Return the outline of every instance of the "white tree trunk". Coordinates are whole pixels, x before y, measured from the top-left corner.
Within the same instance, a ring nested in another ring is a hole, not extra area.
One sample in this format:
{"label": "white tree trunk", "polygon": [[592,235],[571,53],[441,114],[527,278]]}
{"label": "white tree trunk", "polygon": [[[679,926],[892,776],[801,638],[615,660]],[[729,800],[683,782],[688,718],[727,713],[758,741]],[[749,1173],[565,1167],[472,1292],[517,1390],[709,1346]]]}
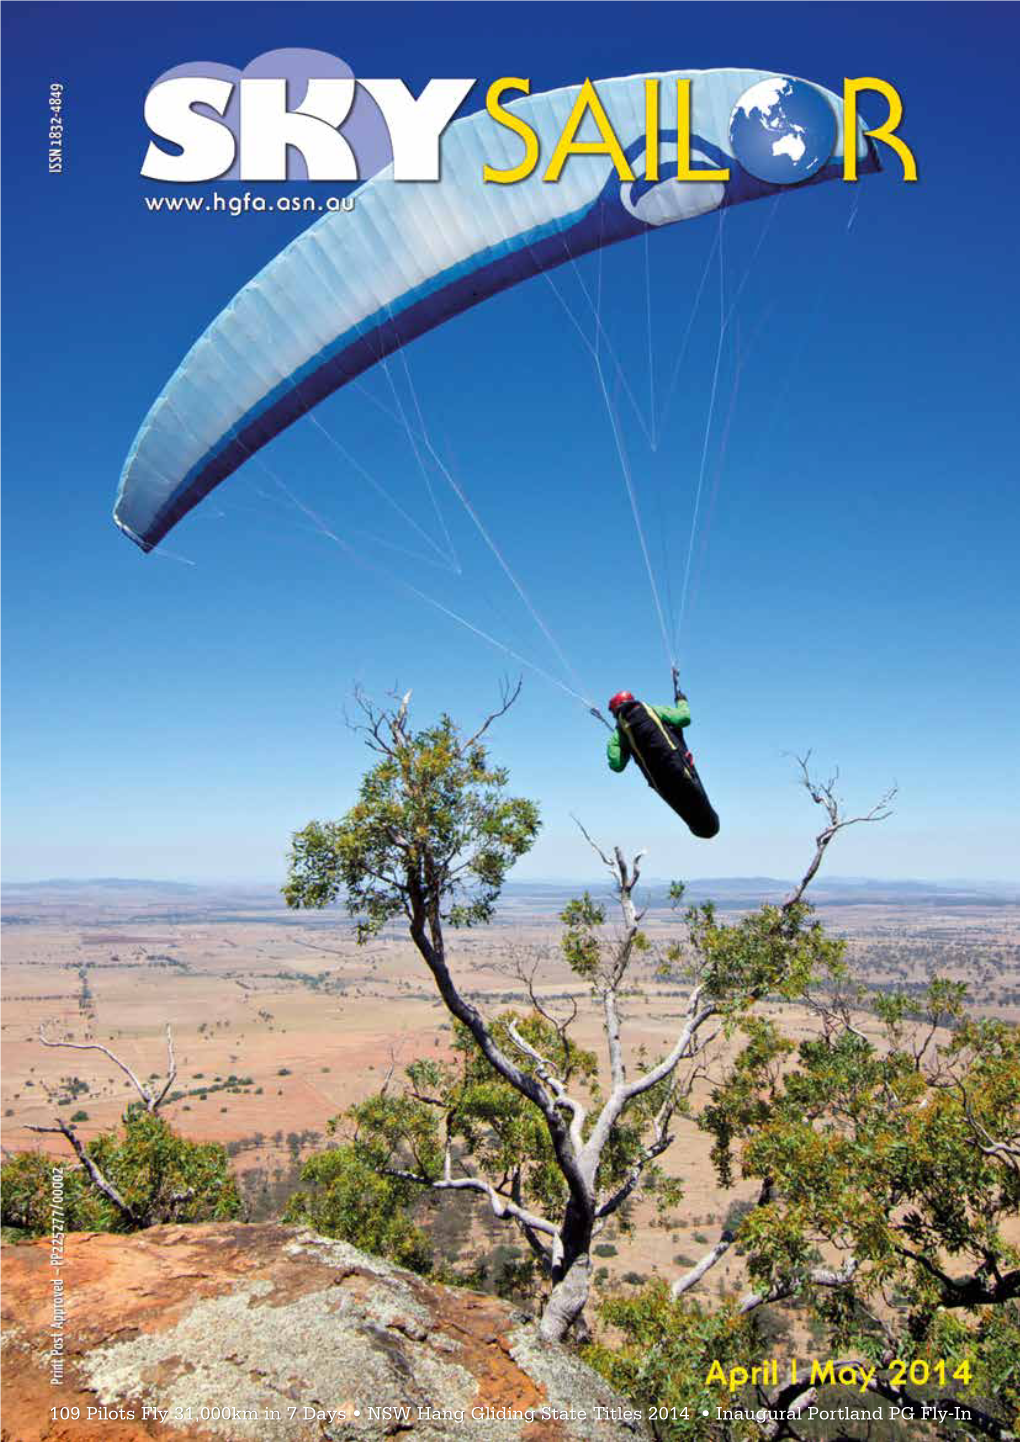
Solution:
{"label": "white tree trunk", "polygon": [[568,1265],[562,1276],[554,1284],[540,1319],[539,1332],[544,1341],[562,1342],[584,1311],[589,1295],[592,1272],[590,1255],[585,1251]]}

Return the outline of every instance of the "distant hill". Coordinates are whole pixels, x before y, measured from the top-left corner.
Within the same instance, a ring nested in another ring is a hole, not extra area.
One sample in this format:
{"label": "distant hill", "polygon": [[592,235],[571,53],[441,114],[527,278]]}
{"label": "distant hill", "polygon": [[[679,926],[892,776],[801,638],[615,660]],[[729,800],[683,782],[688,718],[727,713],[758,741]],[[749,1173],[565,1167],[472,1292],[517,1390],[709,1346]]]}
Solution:
{"label": "distant hill", "polygon": [[[149,879],[108,877],[84,879],[55,878],[2,884],[3,919],[7,925],[26,924],[48,919],[87,925],[113,920],[162,921],[203,920],[207,922],[257,920],[303,925],[335,925],[337,907],[324,914],[287,912],[277,885],[207,884]],[[930,882],[912,879],[822,877],[812,885],[811,898],[820,907],[886,906],[891,907],[1009,907],[1020,902],[1020,886],[1006,882]],[[522,916],[553,916],[572,898],[587,889],[599,897],[607,894],[608,877],[598,876],[586,881],[512,881],[505,886],[497,918],[506,924]],[[723,911],[741,910],[784,898],[793,886],[792,880],[766,876],[697,878],[686,884],[685,902],[715,901]],[[641,884],[642,903],[656,911],[670,907],[668,881],[651,877]]]}
{"label": "distant hill", "polygon": [[166,880],[115,877],[80,879],[53,878],[27,882],[5,882],[0,890],[4,925],[22,925],[48,921],[86,926],[108,922],[144,921],[237,920],[263,918],[285,909],[278,887],[204,884]]}
{"label": "distant hill", "polygon": [[55,878],[32,881],[5,883],[3,887],[4,892],[14,893],[29,892],[75,892],[102,890],[160,892],[174,894],[195,894],[202,889],[196,883],[130,878],[106,877],[85,879]]}
{"label": "distant hill", "polygon": [[[811,898],[817,905],[838,906],[868,905],[915,906],[1015,905],[1020,899],[1020,884],[1004,882],[930,882],[912,879],[828,878],[823,875],[812,884]],[[739,909],[785,898],[794,885],[794,879],[758,876],[697,878],[685,883],[684,902],[696,903],[714,899],[722,909]],[[565,901],[587,888],[594,893],[605,893],[608,877],[602,877],[589,882],[510,882],[504,890],[503,905],[516,910],[550,911],[561,907]],[[643,903],[656,909],[669,905],[669,882],[658,877],[642,880]]]}

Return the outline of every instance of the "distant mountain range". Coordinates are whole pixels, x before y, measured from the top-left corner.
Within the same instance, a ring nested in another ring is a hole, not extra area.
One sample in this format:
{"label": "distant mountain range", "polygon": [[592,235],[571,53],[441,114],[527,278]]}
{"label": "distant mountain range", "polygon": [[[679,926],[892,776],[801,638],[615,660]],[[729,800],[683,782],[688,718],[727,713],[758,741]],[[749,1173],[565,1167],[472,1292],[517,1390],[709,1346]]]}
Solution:
{"label": "distant mountain range", "polygon": [[[1020,902],[1020,884],[1001,881],[954,881],[932,882],[910,879],[819,877],[812,883],[810,897],[818,905],[838,906],[857,905],[1011,905]],[[740,908],[783,899],[792,889],[795,881],[772,876],[696,878],[685,883],[684,902],[716,901],[722,908]],[[544,912],[588,887],[592,892],[605,892],[608,880],[607,876],[591,882],[510,882],[504,890],[504,901],[521,910],[530,902]],[[640,884],[645,904],[656,908],[669,904],[669,881],[651,877]]]}
{"label": "distant mountain range", "polygon": [[[55,877],[28,881],[22,880],[3,882],[4,889],[71,891],[102,889],[159,891],[184,894],[209,893],[226,894],[247,893],[279,893],[279,885],[269,882],[196,882],[149,878],[110,877],[80,878]],[[1020,888],[1020,881],[949,879],[938,881],[913,879],[831,876],[823,883],[830,887],[849,890],[867,888],[901,892],[922,891],[926,893],[966,891],[1016,893]],[[734,877],[698,877],[688,885],[719,890],[739,890],[741,894],[791,886],[792,879],[766,876]],[[570,890],[603,883],[602,876],[587,879],[557,878],[507,882],[507,890]],[[664,878],[651,878],[648,885],[665,887],[669,884]]]}
{"label": "distant mountain range", "polygon": [[[278,885],[198,883],[137,878],[104,877],[85,879],[56,878],[2,884],[4,914],[13,921],[12,910],[23,914],[66,912],[82,917],[85,912],[131,912],[140,919],[171,919],[183,915],[222,919],[234,916],[264,916],[285,911]],[[822,906],[1008,906],[1020,903],[1020,883],[1000,881],[939,881],[822,876],[812,885],[811,899]],[[686,883],[685,901],[715,900],[723,909],[740,909],[783,898],[794,884],[790,879],[757,876],[699,878]],[[552,914],[585,889],[604,896],[609,880],[604,876],[584,881],[510,881],[504,889],[500,909],[504,915]],[[669,882],[651,877],[641,885],[643,903],[657,910],[669,904]],[[312,916],[302,913],[300,919],[311,922]]]}
{"label": "distant mountain range", "polygon": [[43,891],[76,893],[99,890],[162,892],[166,894],[195,894],[203,890],[218,889],[200,886],[196,883],[132,878],[102,877],[86,879],[59,878],[3,883],[3,890],[13,892],[38,892]]}

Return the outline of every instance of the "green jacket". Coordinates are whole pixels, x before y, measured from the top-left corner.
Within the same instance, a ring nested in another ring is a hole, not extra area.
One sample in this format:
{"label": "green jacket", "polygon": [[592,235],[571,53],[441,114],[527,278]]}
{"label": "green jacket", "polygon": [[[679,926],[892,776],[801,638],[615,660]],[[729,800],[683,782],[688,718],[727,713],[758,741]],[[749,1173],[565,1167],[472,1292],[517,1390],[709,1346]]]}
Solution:
{"label": "green jacket", "polygon": [[[617,726],[607,743],[608,766],[615,772],[622,772],[630,760],[631,752],[628,742]],[[679,728],[689,726],[691,718],[689,705],[686,700],[682,700],[673,705],[663,706],[653,706],[649,708],[666,724]]]}

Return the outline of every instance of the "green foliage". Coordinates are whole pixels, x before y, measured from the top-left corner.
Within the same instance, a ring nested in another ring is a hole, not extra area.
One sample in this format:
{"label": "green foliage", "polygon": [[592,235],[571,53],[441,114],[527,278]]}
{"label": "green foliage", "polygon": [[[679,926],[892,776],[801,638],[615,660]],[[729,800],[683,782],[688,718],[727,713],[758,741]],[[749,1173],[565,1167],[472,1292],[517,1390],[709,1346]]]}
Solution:
{"label": "green foliage", "polygon": [[747,1040],[721,1085],[715,1088],[701,1116],[702,1125],[715,1136],[712,1155],[721,1183],[728,1188],[733,1182],[732,1148],[735,1137],[751,1134],[756,1126],[763,1125],[771,1114],[784,1063],[795,1049],[793,1043],[781,1035],[775,1025],[762,1017],[744,1017],[741,1029]]}
{"label": "green foliage", "polygon": [[[593,900],[589,893],[585,892],[582,897],[571,900],[559,915],[564,928],[561,938],[561,950],[572,971],[586,981],[593,983],[608,975],[620,961],[620,943],[617,934],[605,932],[606,908]],[[638,929],[630,939],[629,949],[639,953],[647,952],[651,946],[646,934]]]}
{"label": "green foliage", "polygon": [[292,1195],[283,1220],[310,1225],[323,1235],[340,1238],[366,1251],[384,1257],[423,1274],[431,1271],[432,1251],[425,1233],[412,1221],[410,1213],[419,1191],[412,1183],[381,1174],[352,1144],[343,1144],[315,1155],[306,1162],[300,1174],[306,1189]]}
{"label": "green foliage", "polygon": [[[884,1034],[874,1041],[852,1026],[837,1005],[827,1011],[821,1033],[794,1047],[768,1022],[742,1015],[743,1047],[699,1120],[715,1135],[715,1164],[727,1186],[739,1162],[742,1175],[768,1184],[763,1204],[734,1203],[725,1216],[758,1292],[791,1295],[808,1307],[805,1321],[818,1354],[863,1356],[882,1366],[892,1356],[945,1365],[949,1375],[968,1361],[972,1381],[954,1378],[940,1391],[989,1412],[1006,1434],[1020,1425],[1020,1309],[1016,1297],[1020,1253],[1008,1229],[1020,1209],[1020,1179],[1009,1150],[1020,1133],[1020,1031],[1001,1022],[967,1020],[964,987],[936,979],[923,1000],[887,997],[877,1007]],[[657,1423],[659,1437],[715,1438],[715,1406],[741,1404],[741,1397],[704,1385],[712,1362],[749,1367],[767,1351],[760,1326],[783,1321],[769,1308],[741,1317],[726,1304],[711,1314],[687,1297],[673,1303],[665,1283],[655,1282],[633,1297],[610,1299],[599,1311],[621,1340],[588,1348],[588,1359],[624,1393],[645,1406],[688,1408],[688,1415]],[[812,1287],[811,1272],[825,1256],[855,1257],[856,1271],[850,1286]],[[755,1423],[728,1423],[732,1439],[762,1436]]]}
{"label": "green foliage", "polygon": [[[144,1111],[125,1117],[123,1134],[103,1133],[86,1146],[89,1154],[145,1226],[166,1222],[225,1221],[240,1216],[241,1205],[224,1146],[216,1143],[196,1143],[179,1136],[163,1118]],[[103,1230],[117,1231],[133,1229],[108,1203],[112,1224]]]}
{"label": "green foliage", "polygon": [[756,1218],[755,1262],[764,1280],[782,1265],[768,1230],[802,1234],[809,1227],[825,1239],[846,1239],[857,1257],[869,1257],[880,1275],[909,1262],[907,1294],[921,1313],[950,1299],[938,1277],[943,1257],[969,1258],[973,1266],[1014,1265],[1020,1260],[1001,1234],[1001,1221],[1020,1207],[1020,1175],[984,1149],[984,1138],[1020,1131],[1020,1033],[997,1022],[965,1024],[942,1053],[943,1076],[926,1074],[912,1051],[894,1045],[884,1053],[856,1032],[801,1043],[798,1066],[777,1093],[770,1120],[749,1137],[744,1153],[745,1174],[774,1177],[784,1201]]}
{"label": "green foliage", "polygon": [[[1008,1238],[1006,1226],[1020,1212],[1020,1174],[995,1139],[1020,1136],[1020,1030],[998,1022],[963,1019],[964,990],[958,984],[935,980],[922,1004],[891,996],[876,1007],[885,1033],[878,1044],[850,1026],[835,1026],[799,1044],[794,1067],[780,1070],[789,1046],[761,1025],[752,1029],[726,1083],[716,1088],[702,1121],[715,1134],[715,1161],[721,1178],[728,1181],[738,1148],[743,1175],[768,1181],[769,1200],[741,1218],[738,1238],[757,1288],[803,1292],[824,1329],[829,1346],[880,1359],[891,1343],[899,1357],[945,1361],[950,1370],[965,1360],[981,1362],[971,1388],[955,1387],[961,1397],[993,1396],[1012,1426],[1017,1406],[1017,1313],[1012,1303],[1020,1251]],[[812,1291],[806,1282],[822,1247],[856,1259],[853,1287]],[[875,1314],[886,1316],[889,1296],[901,1310],[894,1323],[876,1324]],[[936,1042],[936,1027],[956,1023],[948,1041]]]}
{"label": "green foliage", "polygon": [[[655,1407],[687,1413],[656,1422],[656,1436],[666,1439],[710,1439],[718,1436],[715,1410],[718,1405],[733,1405],[734,1400],[724,1387],[706,1385],[705,1379],[716,1360],[725,1368],[746,1363],[755,1353],[757,1342],[755,1325],[724,1307],[712,1313],[688,1299],[671,1300],[667,1283],[656,1279],[635,1295],[607,1299],[599,1308],[600,1316],[623,1337],[617,1346],[601,1341],[584,1349],[585,1359],[625,1396],[645,1408]],[[703,1408],[709,1410],[710,1417],[702,1417]]]}
{"label": "green foliage", "polygon": [[284,894],[289,907],[325,907],[344,895],[350,915],[359,917],[359,939],[365,940],[395,917],[416,911],[413,893],[421,899],[426,914],[418,918],[422,925],[431,915],[455,925],[469,925],[489,919],[510,866],[531,848],[539,828],[538,810],[531,801],[505,796],[508,772],[492,764],[481,740],[465,741],[451,717],[444,716],[434,725],[413,733],[391,721],[391,738],[375,747],[384,753],[362,780],[358,802],[339,822],[311,822],[294,836]]}
{"label": "green foliage", "polygon": [[[467,1029],[455,1022],[452,1060],[420,1059],[407,1066],[402,1087],[388,1087],[351,1108],[345,1117],[356,1153],[365,1164],[382,1174],[405,1170],[419,1179],[419,1187],[442,1178],[446,1151],[472,1157],[472,1169],[489,1178],[516,1175],[524,1202],[554,1212],[565,1203],[566,1191],[542,1114],[492,1069]],[[521,1018],[510,1012],[495,1018],[491,1030],[498,1045],[510,1049],[509,1024],[537,1049],[559,1058],[565,1076],[584,1081],[595,1076],[597,1058],[559,1035],[545,1019],[534,1015]]]}
{"label": "green foliage", "polygon": [[712,902],[689,908],[685,915],[688,943],[686,949],[677,943],[667,949],[661,971],[664,976],[696,976],[705,994],[731,1023],[756,1003],[769,994],[792,1001],[802,996],[809,984],[820,976],[843,976],[845,941],[828,936],[821,922],[813,918],[812,909],[805,901],[781,906],[765,905],[734,923],[719,923]]}
{"label": "green foliage", "polygon": [[561,939],[561,947],[564,957],[575,974],[587,980],[594,980],[600,968],[602,948],[598,930],[605,924],[606,914],[604,906],[595,903],[587,890],[581,898],[571,900],[560,914],[564,929]]}
{"label": "green foliage", "polygon": [[[66,1230],[130,1231],[164,1222],[226,1221],[240,1215],[241,1203],[224,1148],[217,1144],[191,1142],[176,1134],[165,1120],[144,1111],[128,1111],[122,1132],[102,1133],[86,1145],[87,1153],[134,1213],[132,1222],[99,1191],[78,1163],[64,1165],[64,1225]],[[2,1167],[4,1224],[21,1227],[32,1235],[45,1235],[51,1230],[51,1176],[55,1159],[36,1151],[16,1155]]]}
{"label": "green foliage", "polygon": [[[1013,1302],[1001,1308],[987,1310],[980,1319],[973,1335],[968,1335],[964,1341],[977,1361],[973,1392],[979,1398],[991,1400],[1007,1429],[1015,1434],[1020,1433],[1020,1303]],[[962,1348],[957,1344],[951,1351],[958,1354]]]}
{"label": "green foliage", "polygon": [[39,1151],[28,1151],[14,1154],[5,1159],[0,1170],[0,1191],[2,1195],[2,1225],[22,1235],[35,1237],[49,1234],[53,1226],[54,1172],[58,1170],[63,1174],[62,1202],[64,1227],[67,1231],[106,1229],[98,1224],[105,1218],[97,1203],[100,1199],[87,1184],[87,1179],[77,1164],[67,1165],[57,1158]]}

